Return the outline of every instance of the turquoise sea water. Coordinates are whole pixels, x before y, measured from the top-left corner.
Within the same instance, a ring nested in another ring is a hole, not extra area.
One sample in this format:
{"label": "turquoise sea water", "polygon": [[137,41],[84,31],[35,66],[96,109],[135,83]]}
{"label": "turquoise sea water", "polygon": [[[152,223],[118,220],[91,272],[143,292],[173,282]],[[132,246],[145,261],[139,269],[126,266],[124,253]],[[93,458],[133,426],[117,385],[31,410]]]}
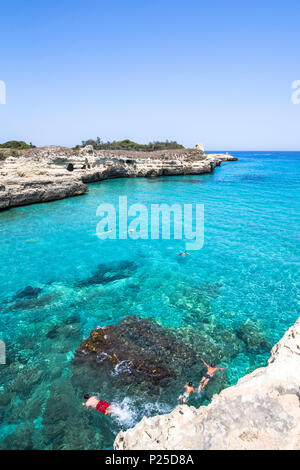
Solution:
{"label": "turquoise sea water", "polygon": [[[228,367],[208,386],[205,395],[194,396],[190,403],[196,406],[208,403],[212,394],[237,381],[243,375],[266,363],[270,348],[299,316],[298,290],[299,276],[299,206],[300,152],[232,152],[240,159],[236,162],[225,163],[211,175],[144,179],[120,179],[91,184],[87,195],[51,203],[22,207],[0,213],[0,338],[7,343],[7,365],[0,365],[0,449],[110,449],[118,430],[130,427],[143,417],[170,411],[177,403],[176,399],[186,381],[190,379],[196,383],[204,370],[199,363],[168,386],[149,393],[146,388],[124,385],[113,372],[99,379],[94,371],[78,369],[73,360],[75,350],[95,327],[117,323],[129,314],[153,318],[188,344],[191,340],[206,361],[217,360],[219,364]],[[96,215],[97,206],[104,202],[117,204],[119,195],[127,195],[129,204],[140,202],[148,206],[152,203],[203,203],[205,208],[205,241],[203,249],[193,252],[186,259],[175,254],[186,247],[180,240],[99,240],[95,235],[99,219]],[[117,417],[106,417],[84,410],[81,404],[84,392],[98,393],[101,398],[120,404],[121,411]],[[100,264],[116,274],[118,279],[100,284],[90,284],[84,281],[92,277]],[[15,297],[28,286],[41,289],[34,298]],[[133,262],[134,269],[122,276],[122,261]]]}

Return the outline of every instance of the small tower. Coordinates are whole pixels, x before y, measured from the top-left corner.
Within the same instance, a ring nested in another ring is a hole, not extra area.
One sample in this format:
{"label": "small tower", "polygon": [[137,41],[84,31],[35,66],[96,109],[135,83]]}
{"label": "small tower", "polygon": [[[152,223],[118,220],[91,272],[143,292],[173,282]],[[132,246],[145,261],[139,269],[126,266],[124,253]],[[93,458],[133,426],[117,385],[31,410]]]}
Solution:
{"label": "small tower", "polygon": [[203,144],[197,143],[194,148],[200,151],[204,152],[204,148]]}

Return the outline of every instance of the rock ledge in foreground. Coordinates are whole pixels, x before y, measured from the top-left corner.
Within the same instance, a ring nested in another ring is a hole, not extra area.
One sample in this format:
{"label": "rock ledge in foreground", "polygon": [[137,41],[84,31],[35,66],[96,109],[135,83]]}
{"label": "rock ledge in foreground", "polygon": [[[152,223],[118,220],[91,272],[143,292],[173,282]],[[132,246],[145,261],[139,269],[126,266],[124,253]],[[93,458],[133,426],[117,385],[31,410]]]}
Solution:
{"label": "rock ledge in foreground", "polygon": [[169,414],[144,419],[133,428],[125,432],[120,432],[115,440],[114,448],[120,450],[137,450],[141,449],[150,450],[232,450],[273,449],[277,450],[300,449],[300,318],[286,333],[278,344],[273,347],[267,367],[260,368],[240,379],[236,385],[224,390],[218,395],[214,396],[210,405],[203,406],[198,409],[184,405],[178,406]]}

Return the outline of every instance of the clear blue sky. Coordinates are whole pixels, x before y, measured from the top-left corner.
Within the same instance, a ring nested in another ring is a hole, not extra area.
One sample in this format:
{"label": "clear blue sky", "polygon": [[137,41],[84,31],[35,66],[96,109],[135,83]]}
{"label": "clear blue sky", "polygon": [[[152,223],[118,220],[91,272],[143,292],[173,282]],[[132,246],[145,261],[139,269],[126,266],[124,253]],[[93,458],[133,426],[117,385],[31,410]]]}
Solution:
{"label": "clear blue sky", "polygon": [[7,105],[0,105],[0,142],[12,139],[31,141],[37,145],[58,144],[72,146],[88,138],[99,136],[106,140],[129,138],[141,142],[156,140],[175,139],[188,147],[202,141],[207,149],[300,149],[300,106],[291,103],[291,83],[300,78],[300,0],[254,0],[159,0],[51,0],[1,2],[0,15],[0,79],[7,83]]}

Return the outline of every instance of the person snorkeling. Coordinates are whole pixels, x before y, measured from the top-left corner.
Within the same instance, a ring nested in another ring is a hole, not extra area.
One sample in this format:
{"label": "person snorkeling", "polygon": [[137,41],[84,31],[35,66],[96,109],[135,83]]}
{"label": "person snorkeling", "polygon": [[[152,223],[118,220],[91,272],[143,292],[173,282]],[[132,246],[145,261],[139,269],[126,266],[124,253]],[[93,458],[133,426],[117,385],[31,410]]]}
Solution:
{"label": "person snorkeling", "polygon": [[219,370],[225,370],[226,368],[221,367],[217,367],[216,368],[215,363],[211,363],[211,365],[207,364],[203,359],[201,359],[204,365],[207,367],[207,371],[203,376],[199,384],[198,389],[198,393],[206,387],[208,383],[213,377],[216,371]]}
{"label": "person snorkeling", "polygon": [[182,400],[185,404],[187,403],[190,397],[190,394],[195,392],[195,390],[192,382],[187,383],[189,384],[184,385],[185,392],[184,392],[182,396],[181,394],[178,398],[178,400]]}
{"label": "person snorkeling", "polygon": [[177,253],[178,256],[183,256],[183,257],[191,254],[186,251],[183,252]]}
{"label": "person snorkeling", "polygon": [[107,402],[103,400],[99,400],[96,396],[91,396],[85,393],[84,398],[85,402],[81,404],[87,409],[90,408],[96,409],[99,412],[105,415],[107,415],[111,414],[113,406]]}

